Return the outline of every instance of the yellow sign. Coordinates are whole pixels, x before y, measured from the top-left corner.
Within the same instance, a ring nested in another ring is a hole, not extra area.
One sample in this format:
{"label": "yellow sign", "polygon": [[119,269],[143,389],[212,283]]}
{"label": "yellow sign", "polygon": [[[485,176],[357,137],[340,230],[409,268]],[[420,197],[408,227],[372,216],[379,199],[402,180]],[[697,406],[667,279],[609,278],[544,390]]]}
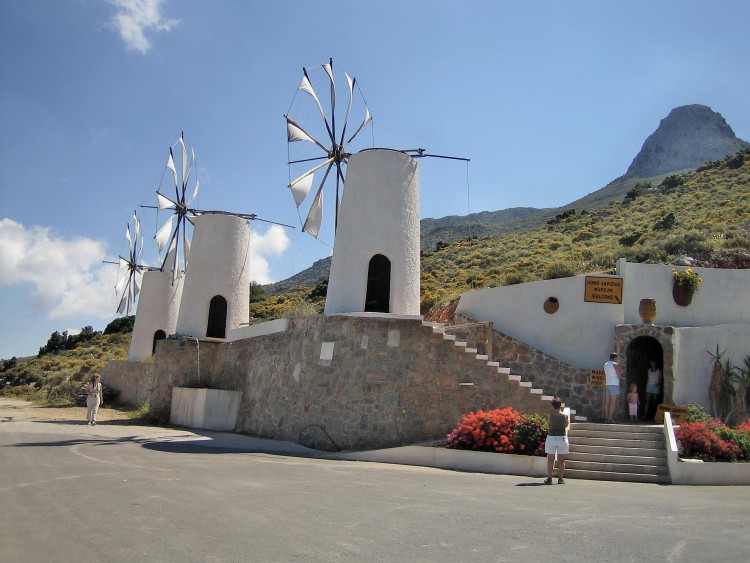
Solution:
{"label": "yellow sign", "polygon": [[688,408],[665,404],[660,404],[657,408],[655,419],[656,424],[663,424],[664,420],[664,412],[670,412],[674,424],[679,424],[683,423],[688,412]]}
{"label": "yellow sign", "polygon": [[622,304],[622,295],[623,279],[618,277],[585,276],[585,302]]}
{"label": "yellow sign", "polygon": [[590,378],[590,385],[595,386],[604,386],[606,382],[606,377],[605,373],[603,369],[591,369]]}

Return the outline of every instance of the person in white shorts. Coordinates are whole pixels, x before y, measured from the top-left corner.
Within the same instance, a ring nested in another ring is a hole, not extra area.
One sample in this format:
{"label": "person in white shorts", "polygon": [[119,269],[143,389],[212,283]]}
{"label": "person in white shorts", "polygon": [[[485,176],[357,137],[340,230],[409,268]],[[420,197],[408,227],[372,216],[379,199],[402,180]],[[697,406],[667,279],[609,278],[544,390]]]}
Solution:
{"label": "person in white shorts", "polygon": [[547,455],[547,479],[543,482],[546,484],[552,484],[552,476],[555,458],[557,456],[558,466],[558,484],[564,484],[565,457],[569,452],[569,444],[567,434],[570,422],[568,415],[564,414],[562,410],[562,403],[559,397],[554,397],[551,403],[552,412],[548,414],[548,434],[545,443],[545,452]]}

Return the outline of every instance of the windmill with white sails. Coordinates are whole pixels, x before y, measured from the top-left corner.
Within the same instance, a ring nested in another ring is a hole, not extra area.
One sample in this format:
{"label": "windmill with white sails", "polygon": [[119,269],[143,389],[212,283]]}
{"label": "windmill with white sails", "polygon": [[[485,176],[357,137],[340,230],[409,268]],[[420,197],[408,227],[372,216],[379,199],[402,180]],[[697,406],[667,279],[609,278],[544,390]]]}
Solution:
{"label": "windmill with white sails", "polygon": [[[372,122],[372,116],[355,78],[344,72],[348,94],[345,111],[337,110],[337,96],[333,61],[331,58],[328,63],[303,69],[303,75],[289,109],[285,115],[289,153],[290,181],[288,185],[296,203],[303,230],[317,239],[321,232],[324,204],[324,187],[335,183],[335,225],[338,221],[338,210],[345,181],[345,168],[351,154],[350,145],[366,128]],[[311,203],[305,203],[313,186],[317,186]],[[355,127],[350,126],[350,119],[355,120]],[[301,209],[306,212],[302,221]]]}

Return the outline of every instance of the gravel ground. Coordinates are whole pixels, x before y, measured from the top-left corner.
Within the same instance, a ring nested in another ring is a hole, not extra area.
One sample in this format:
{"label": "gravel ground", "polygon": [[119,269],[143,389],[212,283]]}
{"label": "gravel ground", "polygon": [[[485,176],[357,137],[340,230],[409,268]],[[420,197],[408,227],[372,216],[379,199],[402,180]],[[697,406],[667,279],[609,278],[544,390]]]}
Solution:
{"label": "gravel ground", "polygon": [[[80,421],[85,422],[87,418],[87,407],[75,406],[54,406],[56,407],[38,405],[26,400],[6,397],[0,397],[0,407],[5,415],[20,420],[70,421]],[[126,412],[110,407],[106,405],[98,409],[97,422],[109,422],[116,421],[120,424],[138,423],[129,417]]]}

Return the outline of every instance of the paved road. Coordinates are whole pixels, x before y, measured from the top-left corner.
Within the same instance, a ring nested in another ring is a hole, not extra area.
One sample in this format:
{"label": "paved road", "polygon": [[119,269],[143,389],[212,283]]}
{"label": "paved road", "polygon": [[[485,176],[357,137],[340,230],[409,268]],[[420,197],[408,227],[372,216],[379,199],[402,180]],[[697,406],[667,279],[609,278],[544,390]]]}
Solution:
{"label": "paved road", "polygon": [[686,487],[570,480],[566,485],[542,486],[538,479],[454,472],[434,469],[303,457],[304,448],[227,434],[198,434],[184,430],[107,424],[90,427],[74,421],[19,420],[0,407],[0,562],[33,561],[413,561],[451,561],[749,561],[750,487]]}

